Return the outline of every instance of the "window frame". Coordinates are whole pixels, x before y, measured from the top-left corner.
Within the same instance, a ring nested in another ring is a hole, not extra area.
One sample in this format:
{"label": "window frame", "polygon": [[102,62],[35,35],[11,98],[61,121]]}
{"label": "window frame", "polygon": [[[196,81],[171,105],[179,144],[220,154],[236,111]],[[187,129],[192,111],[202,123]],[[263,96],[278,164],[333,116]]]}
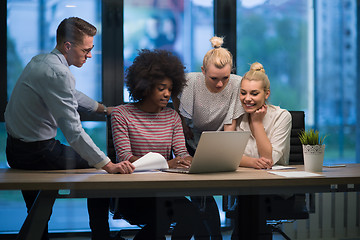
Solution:
{"label": "window frame", "polygon": [[[357,51],[356,55],[358,60],[357,63],[357,76],[359,80],[360,74],[360,34],[359,36],[360,30],[360,1],[357,1],[356,11],[357,15],[356,23],[357,25]],[[356,122],[356,162],[360,164],[360,122],[359,120],[357,121]],[[357,101],[356,110],[356,119],[360,119],[360,105],[359,101]],[[360,81],[357,81],[356,87],[357,93],[357,97],[359,97],[360,95]]]}
{"label": "window frame", "polygon": [[103,91],[102,94],[103,104],[110,106],[115,106],[123,103],[124,66],[123,43],[123,20],[124,0],[102,0],[102,87]]}
{"label": "window frame", "polygon": [[[237,49],[236,42],[237,34],[236,27],[237,23],[236,10],[237,0],[214,0],[214,25],[215,35],[220,36],[226,36],[226,40],[224,43],[223,47],[229,50],[233,56],[233,66],[236,66],[236,59]],[[234,68],[232,73],[236,74],[236,68]]]}
{"label": "window frame", "polygon": [[[0,72],[2,73],[0,76],[0,122],[4,122],[4,114],[7,103],[7,34],[1,34],[0,37]],[[1,1],[0,4],[0,32],[7,33],[7,1]]]}

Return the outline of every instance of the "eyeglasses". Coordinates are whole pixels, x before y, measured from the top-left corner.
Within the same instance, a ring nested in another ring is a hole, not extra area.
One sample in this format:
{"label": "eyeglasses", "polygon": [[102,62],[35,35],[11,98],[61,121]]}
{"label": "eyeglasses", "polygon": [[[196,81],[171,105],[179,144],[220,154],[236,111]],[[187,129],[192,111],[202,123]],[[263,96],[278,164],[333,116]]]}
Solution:
{"label": "eyeglasses", "polygon": [[[85,55],[87,55],[91,52],[94,47],[94,45],[90,48],[86,49],[80,48],[81,52],[82,50],[84,54],[85,52]],[[78,46],[76,43],[72,42],[69,43],[76,45],[74,46]]]}

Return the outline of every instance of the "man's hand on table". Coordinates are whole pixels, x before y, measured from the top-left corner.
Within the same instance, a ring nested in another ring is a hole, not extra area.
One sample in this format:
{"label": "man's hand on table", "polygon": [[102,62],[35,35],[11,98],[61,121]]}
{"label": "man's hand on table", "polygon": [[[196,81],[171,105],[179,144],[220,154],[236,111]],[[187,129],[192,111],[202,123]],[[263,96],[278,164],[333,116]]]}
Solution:
{"label": "man's hand on table", "polygon": [[114,173],[129,174],[133,172],[135,168],[129,161],[122,161],[122,162],[114,164],[115,163],[110,162],[103,167],[101,168],[103,169],[109,173],[114,174]]}

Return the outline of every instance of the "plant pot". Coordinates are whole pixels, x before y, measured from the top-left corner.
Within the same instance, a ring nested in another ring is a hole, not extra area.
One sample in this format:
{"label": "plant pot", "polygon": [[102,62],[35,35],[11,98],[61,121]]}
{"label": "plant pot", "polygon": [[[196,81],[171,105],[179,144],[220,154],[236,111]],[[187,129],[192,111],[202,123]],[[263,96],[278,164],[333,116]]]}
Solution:
{"label": "plant pot", "polygon": [[304,164],[304,170],[308,172],[322,172],[323,162],[324,159],[325,145],[301,145],[303,146]]}

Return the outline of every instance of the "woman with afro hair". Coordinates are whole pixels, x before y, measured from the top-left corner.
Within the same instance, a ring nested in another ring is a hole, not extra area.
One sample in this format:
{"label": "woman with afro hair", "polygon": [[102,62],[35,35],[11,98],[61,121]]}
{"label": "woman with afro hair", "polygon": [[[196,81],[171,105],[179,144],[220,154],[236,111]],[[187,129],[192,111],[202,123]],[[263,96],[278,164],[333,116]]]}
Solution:
{"label": "woman with afro hair", "polygon": [[[133,64],[126,70],[126,84],[133,102],[115,107],[112,112],[111,119],[112,131],[117,161],[128,161],[132,163],[149,152],[159,153],[166,159],[170,168],[183,168],[191,165],[192,158],[186,149],[181,120],[177,112],[167,105],[171,97],[180,93],[185,84],[184,66],[178,58],[169,51],[161,50],[150,50],[142,49],[134,60]],[[202,232],[205,227],[200,219],[199,209],[185,197],[156,197],[138,198],[118,198],[118,212],[125,219],[146,224],[136,235],[133,239],[164,239],[169,230],[171,224],[175,222],[171,239],[191,239],[195,233]],[[209,236],[200,236],[201,239],[209,239]]]}

